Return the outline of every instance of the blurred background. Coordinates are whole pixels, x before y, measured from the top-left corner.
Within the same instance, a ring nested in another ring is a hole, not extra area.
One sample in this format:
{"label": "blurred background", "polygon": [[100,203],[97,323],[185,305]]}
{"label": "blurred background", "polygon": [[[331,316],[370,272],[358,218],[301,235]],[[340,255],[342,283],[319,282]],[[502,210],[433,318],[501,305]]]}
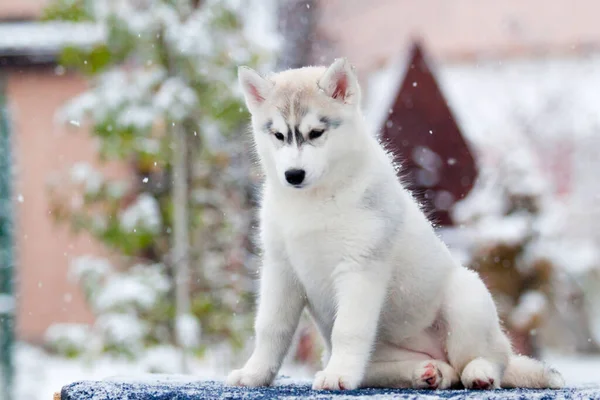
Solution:
{"label": "blurred background", "polygon": [[[71,381],[137,373],[184,373],[207,379],[221,379],[232,367],[242,365],[252,348],[252,321],[259,264],[253,235],[257,190],[261,177],[251,152],[251,136],[247,131],[248,116],[236,82],[237,65],[248,65],[262,72],[327,63],[344,55],[355,65],[362,85],[366,121],[397,154],[412,189],[431,214],[438,231],[459,261],[480,273],[493,294],[505,326],[518,351],[553,362],[571,385],[599,382],[600,370],[600,181],[600,48],[599,2],[591,0],[518,1],[360,0],[0,0],[0,399],[44,399]],[[304,316],[282,373],[307,380],[319,369],[320,341],[309,320]]]}

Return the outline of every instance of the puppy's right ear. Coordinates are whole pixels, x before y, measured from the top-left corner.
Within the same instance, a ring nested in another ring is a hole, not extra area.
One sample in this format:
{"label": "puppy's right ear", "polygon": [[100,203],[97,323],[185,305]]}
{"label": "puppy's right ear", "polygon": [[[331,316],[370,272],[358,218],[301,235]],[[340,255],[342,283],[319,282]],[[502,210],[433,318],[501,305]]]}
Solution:
{"label": "puppy's right ear", "polygon": [[252,115],[263,104],[274,84],[270,81],[264,78],[251,68],[243,66],[238,68],[238,80],[245,98],[246,104],[249,110]]}

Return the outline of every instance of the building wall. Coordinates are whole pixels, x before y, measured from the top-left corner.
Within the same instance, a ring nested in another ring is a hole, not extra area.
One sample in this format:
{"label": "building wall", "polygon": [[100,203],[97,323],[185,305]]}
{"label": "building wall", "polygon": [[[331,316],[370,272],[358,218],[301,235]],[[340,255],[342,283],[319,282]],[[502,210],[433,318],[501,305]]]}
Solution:
{"label": "building wall", "polygon": [[[55,75],[53,68],[31,68],[19,71],[8,71],[6,92],[12,127],[16,182],[14,192],[16,198],[15,245],[16,252],[17,334],[19,339],[40,343],[48,326],[57,322],[90,322],[92,317],[77,286],[68,279],[69,260],[78,255],[102,253],[102,248],[88,237],[74,237],[65,226],[58,227],[50,213],[47,185],[53,174],[66,171],[76,161],[92,162],[95,153],[92,141],[83,128],[67,127],[56,122],[55,113],[64,102],[84,90],[85,82],[75,75]],[[123,175],[124,169],[112,165],[107,171],[107,175]]]}
{"label": "building wall", "polygon": [[39,15],[43,7],[49,3],[49,0],[2,0],[0,3],[0,19],[28,19]]}
{"label": "building wall", "polygon": [[351,0],[319,0],[319,37],[323,37],[335,44],[335,55],[328,54],[325,58],[347,56],[360,72],[370,71],[389,57],[393,57],[404,51],[412,37],[419,36],[425,40],[425,45],[436,59],[441,60],[490,55],[502,57],[540,52],[561,53],[576,51],[592,46],[598,48],[600,44],[600,28],[596,16],[600,14],[600,2],[593,0],[533,0],[529,1],[515,0],[492,1],[470,0],[375,0],[371,1]]}

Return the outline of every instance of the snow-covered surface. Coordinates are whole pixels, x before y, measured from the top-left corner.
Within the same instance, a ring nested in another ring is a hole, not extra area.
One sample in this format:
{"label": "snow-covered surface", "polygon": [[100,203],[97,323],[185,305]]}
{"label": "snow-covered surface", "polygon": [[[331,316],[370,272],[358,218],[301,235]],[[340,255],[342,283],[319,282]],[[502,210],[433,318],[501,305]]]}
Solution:
{"label": "snow-covered surface", "polygon": [[129,399],[152,400],[177,398],[178,399],[238,398],[251,399],[296,399],[300,398],[323,399],[401,399],[409,400],[424,399],[428,400],[441,399],[551,399],[555,398],[566,399],[586,399],[595,398],[600,390],[596,388],[553,390],[526,390],[522,389],[487,391],[489,392],[457,390],[434,391],[391,389],[365,389],[343,392],[324,392],[311,391],[309,383],[277,384],[271,387],[261,388],[237,388],[227,387],[219,382],[198,382],[165,381],[150,383],[94,382],[80,382],[67,386],[62,392],[62,400],[104,399],[108,400],[125,398]]}
{"label": "snow-covered surface", "polygon": [[595,55],[569,58],[538,58],[508,61],[489,61],[477,63],[450,65],[443,65],[436,71],[442,88],[467,137],[474,142],[492,145],[510,141],[522,134],[532,133],[543,138],[575,135],[581,137],[592,135],[600,128],[600,115],[597,110],[600,93],[595,88],[600,85],[600,55]]}
{"label": "snow-covered surface", "polygon": [[58,52],[62,46],[73,44],[79,46],[91,45],[102,40],[105,34],[99,25],[89,24],[61,22],[16,22],[0,24],[0,53],[32,54],[41,53],[51,53]]}
{"label": "snow-covered surface", "polygon": [[[203,360],[192,359],[190,375],[180,375],[178,371],[178,359],[174,353],[166,351],[160,352],[136,363],[111,358],[106,356],[92,360],[80,359],[70,360],[49,355],[38,348],[23,344],[18,344],[15,354],[17,371],[16,380],[16,400],[38,400],[51,399],[53,393],[73,382],[103,380],[122,383],[129,382],[144,382],[148,383],[167,382],[183,383],[193,381],[222,381],[228,372],[230,360],[227,355],[218,351],[209,352]],[[559,370],[564,376],[569,387],[600,387],[600,356],[566,356],[551,353],[545,354],[544,359]],[[307,384],[312,379],[312,372],[307,368],[287,364],[283,367],[280,375],[287,378],[279,380],[279,384],[288,384],[292,382]],[[580,397],[570,398],[600,398],[598,392],[591,392],[580,391]],[[161,374],[147,374],[153,363],[161,363]],[[508,395],[512,392],[503,391],[503,396]],[[305,387],[302,393],[306,394],[309,388]],[[520,397],[502,397],[503,399]],[[544,398],[542,396],[528,398]],[[429,397],[434,399],[439,397]]]}
{"label": "snow-covered surface", "polygon": [[543,360],[560,371],[569,387],[600,386],[600,355],[566,355],[550,352],[546,352],[543,356]]}

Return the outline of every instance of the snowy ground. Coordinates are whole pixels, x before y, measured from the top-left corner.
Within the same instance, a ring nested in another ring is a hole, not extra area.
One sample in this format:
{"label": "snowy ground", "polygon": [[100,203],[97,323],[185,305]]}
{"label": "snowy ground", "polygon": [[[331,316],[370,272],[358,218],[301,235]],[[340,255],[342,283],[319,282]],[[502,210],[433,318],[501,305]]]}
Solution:
{"label": "snowy ground", "polygon": [[[76,381],[85,380],[101,380],[109,377],[138,375],[147,372],[148,365],[154,361],[149,359],[139,363],[133,363],[106,358],[90,362],[82,360],[69,360],[49,355],[37,348],[19,343],[16,353],[16,361],[17,373],[15,398],[21,400],[45,400],[52,399],[53,393],[60,390],[63,386]],[[565,377],[568,386],[586,386],[591,384],[600,385],[600,356],[589,357],[581,356],[565,356],[554,354],[548,354],[545,359],[559,369]],[[227,372],[222,359],[209,355],[203,361],[193,363],[191,370],[196,378],[209,380],[221,380]],[[312,374],[309,370],[288,365],[282,370],[283,374],[299,380],[310,380]],[[168,361],[168,356],[164,354],[155,357],[164,363]]]}
{"label": "snowy ground", "polygon": [[[158,352],[136,363],[105,357],[94,361],[77,359],[67,359],[50,355],[36,347],[24,344],[18,344],[15,354],[16,376],[16,388],[15,399],[22,400],[45,400],[52,399],[53,393],[59,391],[63,386],[76,381],[87,380],[100,380],[114,376],[124,377],[143,374],[160,366],[159,373],[178,373],[178,365],[174,355],[168,351]],[[231,361],[225,352],[215,352],[215,354],[208,353],[204,359],[192,362],[190,366],[191,373],[197,378],[208,380],[222,380],[229,371],[228,365]],[[312,378],[312,372],[307,369],[297,366],[287,365],[282,368],[282,374],[304,380]]]}
{"label": "snowy ground", "polygon": [[584,386],[591,385],[600,386],[600,355],[591,356],[577,355],[566,356],[558,354],[546,354],[544,360],[559,370],[563,375],[566,381],[567,386]]}

